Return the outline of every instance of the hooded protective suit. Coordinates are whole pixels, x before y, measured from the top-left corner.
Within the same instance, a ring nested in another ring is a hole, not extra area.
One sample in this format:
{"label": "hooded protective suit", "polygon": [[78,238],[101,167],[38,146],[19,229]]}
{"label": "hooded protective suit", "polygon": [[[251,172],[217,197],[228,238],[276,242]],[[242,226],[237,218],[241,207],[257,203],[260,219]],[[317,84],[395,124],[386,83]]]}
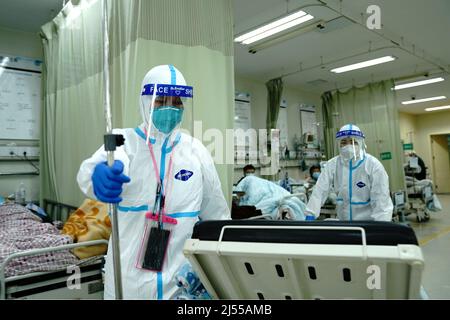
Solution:
{"label": "hooded protective suit", "polygon": [[[316,184],[307,206],[307,214],[314,214],[317,218],[320,213],[320,209],[325,202],[330,192],[337,193],[336,203],[337,217],[341,220],[361,220],[392,221],[392,216],[393,206],[389,190],[389,178],[382,164],[376,158],[365,152],[364,135],[358,127],[350,124],[341,128],[337,134],[337,140],[348,138],[356,139],[353,145],[341,148],[341,154],[329,160],[322,171]],[[347,153],[350,148],[350,157]]]}
{"label": "hooded protective suit", "polygon": [[[178,293],[179,289],[176,284],[174,277],[177,272],[187,261],[182,252],[185,240],[191,237],[194,224],[199,220],[220,219],[230,219],[230,212],[223,195],[220,182],[211,156],[201,142],[175,129],[169,133],[147,130],[150,119],[149,107],[141,103],[141,110],[144,121],[138,128],[116,129],[113,133],[122,134],[126,143],[115,151],[115,159],[124,162],[124,174],[130,177],[131,181],[123,185],[122,200],[118,206],[123,292],[124,299],[171,299]],[[146,212],[153,209],[158,181],[157,173],[162,178],[165,188],[165,214],[177,220],[177,224],[172,229],[166,253],[163,270],[159,272],[145,270],[135,267],[144,229]],[[174,66],[164,65],[153,68],[148,72],[144,79],[142,87],[142,96],[149,84],[167,84],[185,86],[185,81],[181,73]],[[80,188],[87,196],[94,198],[91,176],[96,165],[107,160],[103,145],[93,156],[82,163],[77,178]],[[105,299],[114,299],[114,280],[112,254],[112,247],[110,244],[106,260]],[[143,132],[152,132],[149,141],[158,163],[158,170],[155,170],[146,140],[148,136]]]}

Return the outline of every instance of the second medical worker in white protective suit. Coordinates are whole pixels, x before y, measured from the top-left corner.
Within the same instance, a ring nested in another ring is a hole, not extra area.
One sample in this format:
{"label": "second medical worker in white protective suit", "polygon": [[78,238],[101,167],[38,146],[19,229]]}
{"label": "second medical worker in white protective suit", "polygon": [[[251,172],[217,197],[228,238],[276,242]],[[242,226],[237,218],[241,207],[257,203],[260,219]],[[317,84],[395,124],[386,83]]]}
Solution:
{"label": "second medical worker in white protective suit", "polygon": [[[117,129],[113,133],[122,134],[126,143],[115,151],[115,164],[110,169],[106,164],[106,153],[103,146],[95,152],[93,156],[82,163],[77,178],[80,187],[87,196],[106,202],[118,203],[118,207],[123,293],[124,299],[170,299],[177,295],[179,289],[174,280],[174,275],[187,261],[182,252],[185,241],[191,236],[194,224],[199,220],[221,219],[230,219],[230,212],[223,195],[220,182],[211,156],[201,142],[180,131],[180,122],[192,106],[193,88],[188,86],[182,74],[173,65],[161,65],[151,69],[144,78],[141,89],[141,114],[144,122],[137,128]],[[147,221],[146,212],[153,212],[157,198],[163,199],[161,209],[166,216],[176,220],[176,224],[172,225],[162,269],[158,271],[146,269],[139,265],[138,259],[142,252],[144,228]],[[105,299],[113,299],[115,294],[112,254],[112,245],[109,245],[106,264]],[[161,191],[157,197],[158,184]]]}
{"label": "second medical worker in white protective suit", "polygon": [[360,220],[391,221],[393,206],[390,196],[389,187],[389,178],[382,164],[373,156],[365,152],[364,135],[357,126],[350,124],[344,126],[337,132],[336,139],[341,153],[327,162],[319,177],[307,206],[307,213],[319,216],[321,207],[325,202],[330,192],[334,192],[337,196],[336,201],[337,219],[342,220]]}

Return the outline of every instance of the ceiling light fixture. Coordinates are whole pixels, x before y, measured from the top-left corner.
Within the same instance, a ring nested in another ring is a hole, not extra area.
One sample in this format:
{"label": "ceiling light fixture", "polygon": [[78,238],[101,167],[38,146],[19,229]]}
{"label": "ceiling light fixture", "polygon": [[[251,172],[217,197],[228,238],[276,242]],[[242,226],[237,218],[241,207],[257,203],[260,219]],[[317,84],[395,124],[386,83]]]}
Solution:
{"label": "ceiling light fixture", "polygon": [[446,106],[443,106],[430,108],[426,108],[425,111],[435,111],[439,110],[450,109],[450,105]]}
{"label": "ceiling light fixture", "polygon": [[249,52],[254,54],[259,51],[277,44],[297,37],[301,35],[315,30],[319,30],[323,27],[325,22],[322,20],[299,28],[295,28],[276,37],[273,37],[257,43],[249,47]]}
{"label": "ceiling light fixture", "polygon": [[274,21],[264,25],[252,31],[246,33],[239,36],[234,39],[235,42],[239,42],[245,45],[251,44],[286,30],[290,29],[294,27],[315,18],[313,16],[301,10],[283,17],[279,18]]}
{"label": "ceiling light fixture", "polygon": [[445,80],[445,79],[441,77],[436,77],[438,78],[435,78],[408,83],[396,85],[395,86],[393,89],[394,90],[399,90],[413,87],[425,85],[440,82]]}
{"label": "ceiling light fixture", "polygon": [[396,57],[392,56],[385,56],[383,57],[366,61],[354,64],[341,67],[330,70],[331,72],[336,73],[341,73],[372,66],[376,65],[393,61],[397,59]]}
{"label": "ceiling light fixture", "polygon": [[403,101],[402,104],[405,105],[418,103],[430,101],[441,100],[446,99],[446,96],[435,96],[437,97],[433,97],[421,99],[415,99],[407,101]]}

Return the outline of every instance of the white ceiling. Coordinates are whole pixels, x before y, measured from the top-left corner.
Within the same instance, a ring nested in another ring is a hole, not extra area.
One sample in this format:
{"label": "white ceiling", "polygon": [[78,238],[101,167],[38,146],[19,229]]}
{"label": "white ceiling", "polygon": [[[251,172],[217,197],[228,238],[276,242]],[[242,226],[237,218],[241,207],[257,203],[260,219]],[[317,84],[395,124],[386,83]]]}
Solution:
{"label": "white ceiling", "polygon": [[63,3],[67,2],[67,0],[0,0],[0,27],[3,27],[28,32],[38,32],[41,26],[55,17],[63,7]]}
{"label": "white ceiling", "polygon": [[[319,93],[336,88],[345,88],[354,84],[361,85],[372,81],[409,76],[424,72],[443,73],[435,65],[440,65],[450,70],[450,0],[341,0],[325,0],[324,2],[338,13],[324,6],[311,6],[303,9],[320,20],[330,20],[338,17],[342,14],[364,23],[361,13],[365,13],[368,6],[374,4],[380,7],[383,27],[379,32],[383,33],[387,39],[393,39],[412,53],[414,43],[416,56],[397,47],[389,41],[358,24],[354,23],[323,33],[313,31],[253,54],[248,52],[248,47],[235,43],[235,74],[262,82],[283,75],[285,85]],[[40,26],[49,21],[60,11],[67,0],[0,0],[0,27],[38,33]],[[319,4],[319,0],[233,0],[234,6],[235,34],[239,34],[252,28],[305,5]],[[447,81],[442,83],[402,90],[397,93],[398,101],[409,100],[412,95],[418,99],[438,95],[446,95],[449,100],[405,106],[398,104],[402,111],[412,113],[423,113],[426,106],[450,105],[450,76],[446,75]],[[393,55],[397,57],[396,61],[377,66],[341,74],[336,74],[329,72],[334,67],[353,63],[384,55]]]}
{"label": "white ceiling", "polygon": [[[328,20],[338,17],[342,14],[364,24],[351,23],[325,33],[312,31],[295,38],[262,50],[253,54],[248,52],[248,46],[235,43],[235,71],[237,75],[252,79],[266,81],[272,78],[285,75],[282,79],[286,85],[320,93],[337,88],[346,88],[353,85],[362,85],[372,81],[412,76],[420,73],[443,74],[437,66],[443,66],[450,72],[450,0],[342,0],[328,0],[322,1],[339,12],[323,6],[306,6],[320,3],[315,0],[260,0],[256,1],[234,0],[235,8],[235,36],[295,9],[305,6],[303,10],[313,15],[318,20]],[[414,95],[417,99],[439,95],[446,95],[448,100],[404,106],[399,103],[400,110],[410,113],[425,113],[424,108],[429,106],[450,105],[450,77],[446,74],[447,82],[397,91],[398,102],[410,99]],[[393,55],[399,58],[393,62],[341,74],[330,73],[332,68],[383,56]],[[384,34],[383,38],[365,27],[367,6],[377,4],[381,10],[382,29],[377,32]],[[414,55],[396,46],[389,40],[394,40]]]}

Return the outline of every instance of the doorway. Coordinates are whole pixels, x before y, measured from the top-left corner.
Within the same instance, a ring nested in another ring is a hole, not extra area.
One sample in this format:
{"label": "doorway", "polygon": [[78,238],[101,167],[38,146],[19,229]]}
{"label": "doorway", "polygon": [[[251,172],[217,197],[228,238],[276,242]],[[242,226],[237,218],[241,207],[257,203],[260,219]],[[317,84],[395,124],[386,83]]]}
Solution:
{"label": "doorway", "polygon": [[449,148],[450,142],[450,134],[443,134],[441,135],[431,135],[432,167],[433,165],[433,180],[436,193],[450,193],[450,152]]}

